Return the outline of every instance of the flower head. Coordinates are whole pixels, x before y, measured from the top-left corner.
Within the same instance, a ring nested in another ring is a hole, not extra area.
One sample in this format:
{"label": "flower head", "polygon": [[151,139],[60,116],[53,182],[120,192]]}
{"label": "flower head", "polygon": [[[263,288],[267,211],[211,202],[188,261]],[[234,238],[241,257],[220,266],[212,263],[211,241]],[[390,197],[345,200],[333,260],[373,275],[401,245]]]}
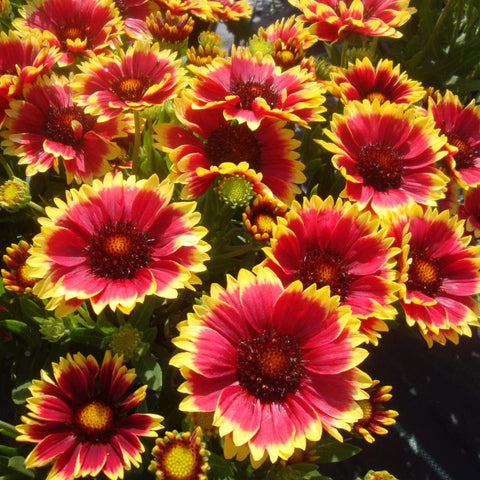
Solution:
{"label": "flower head", "polygon": [[29,263],[35,276],[40,279],[33,292],[41,298],[52,298],[47,308],[52,309],[56,308],[58,316],[69,311],[68,300],[78,301],[89,300],[97,315],[107,306],[129,313],[137,302],[143,302],[146,295],[155,295],[166,298],[176,298],[178,289],[200,282],[195,274],[205,269],[203,264],[208,258],[206,252],[210,247],[200,239],[206,234],[206,229],[197,225],[200,215],[194,212],[196,203],[170,203],[174,185],[167,181],[160,184],[157,175],[138,181],[131,175],[126,181],[120,172],[114,177],[107,173],[103,182],[95,180],[92,186],[82,185],[81,189],[66,191],[66,203],[56,198],[57,208],[47,208],[48,218],[41,219],[42,231],[34,238]]}
{"label": "flower head", "polygon": [[219,427],[219,435],[225,439],[224,453],[227,458],[245,458],[249,453],[254,466],[259,466],[268,456],[272,462],[291,457],[297,447],[305,450],[307,440],[317,441],[321,438],[323,429],[338,439],[342,438],[338,429],[347,429],[363,415],[355,400],[366,398],[362,389],[370,379],[357,367],[367,352],[356,347],[362,342],[362,336],[357,334],[358,320],[353,317],[349,307],[339,306],[339,297],[331,297],[328,287],[318,290],[313,285],[304,290],[299,280],[285,288],[277,277],[269,269],[259,269],[256,276],[243,268],[236,279],[228,275],[225,289],[216,284],[212,285],[210,296],[204,296],[202,301],[179,327],[180,335],[172,341],[184,351],[174,356],[170,363],[179,368],[186,381],[178,390],[189,394],[180,404],[180,409],[189,412],[214,412],[214,426]]}
{"label": "flower head", "polygon": [[436,162],[446,154],[443,148],[445,140],[438,133],[432,120],[424,116],[417,116],[414,110],[404,105],[387,102],[380,104],[377,98],[372,103],[353,101],[347,104],[343,115],[334,114],[330,130],[325,129],[325,133],[333,142],[317,141],[334,155],[331,161],[346,179],[346,187],[342,195],[358,202],[361,208],[369,208],[379,215],[388,210],[416,202],[426,205],[435,206],[437,200],[443,198],[448,178],[436,167]]}
{"label": "flower head", "polygon": [[313,75],[297,66],[284,71],[277,67],[272,56],[259,54],[251,55],[249,48],[232,48],[232,55],[227,59],[218,57],[204,67],[190,66],[190,70],[196,75],[191,81],[191,88],[188,92],[189,98],[195,104],[194,108],[208,109],[215,108],[222,108],[226,119],[246,123],[252,131],[257,128],[264,117],[273,117],[307,126],[309,121],[323,121],[320,113],[325,110],[324,106],[323,87],[317,82]]}
{"label": "flower head", "polygon": [[109,348],[112,352],[122,356],[127,361],[134,360],[138,360],[141,352],[145,345],[142,341],[142,332],[128,322],[119,327],[110,335]]}
{"label": "flower head", "polygon": [[30,187],[27,182],[15,177],[4,182],[0,187],[0,208],[12,213],[16,212],[26,207],[31,200]]}
{"label": "flower head", "polygon": [[180,16],[173,16],[170,11],[163,12],[158,11],[149,15],[146,19],[146,25],[147,29],[145,33],[150,36],[153,41],[158,42],[164,48],[168,48],[180,51],[188,43],[188,39],[193,30],[194,24],[193,18],[187,14]]}
{"label": "flower head", "polygon": [[70,88],[76,91],[75,100],[80,106],[84,106],[87,113],[99,115],[101,121],[117,116],[125,110],[141,110],[154,105],[162,105],[164,101],[173,96],[183,85],[183,71],[180,67],[181,60],[176,60],[176,54],[168,50],[161,50],[158,43],[151,44],[149,41],[139,40],[125,51],[120,50],[118,55],[104,56],[98,56],[80,66],[81,74],[76,74]]}
{"label": "flower head", "polygon": [[90,475],[96,477],[101,471],[111,480],[123,479],[124,470],[139,466],[144,447],[137,436],[157,436],[155,430],[162,428],[160,423],[163,419],[159,415],[132,412],[146,397],[146,385],[133,391],[132,384],[136,377],[134,369],[127,370],[121,358],[106,351],[101,367],[92,355],[85,357],[80,353],[60,358],[59,363],[53,363],[53,380],[45,371],[41,371],[41,380],[34,380],[30,390],[33,396],[27,399],[28,415],[21,418],[23,423],[16,428],[22,433],[16,440],[36,443],[35,447],[24,461],[27,468],[40,467],[55,462],[47,478],[69,480]]}
{"label": "flower head", "polygon": [[463,204],[459,206],[458,214],[460,218],[465,220],[465,229],[473,234],[475,238],[480,238],[480,185],[470,188],[463,192]]}
{"label": "flower head", "polygon": [[211,4],[213,14],[219,19],[226,21],[238,21],[242,19],[249,19],[251,16],[253,10],[252,5],[248,0],[220,0],[216,1],[212,1],[208,2]]}
{"label": "flower head", "polygon": [[470,236],[465,236],[463,222],[446,210],[439,213],[434,209],[422,209],[419,204],[388,215],[389,233],[394,239],[394,245],[401,248],[401,252],[398,256],[399,281],[400,287],[399,296],[408,326],[417,326],[428,345],[432,347],[433,341],[443,344],[448,340],[458,343],[459,335],[471,335],[470,326],[478,326],[479,306],[475,297],[480,291],[480,246],[470,246]]}
{"label": "flower head", "polygon": [[50,45],[58,47],[62,54],[58,61],[59,66],[65,66],[73,64],[77,58],[90,57],[107,52],[109,48],[120,44],[120,36],[123,30],[123,23],[115,4],[112,0],[29,0],[20,10],[21,17],[13,19],[13,25],[22,36],[28,37],[38,30],[47,38]]}
{"label": "flower head", "polygon": [[282,217],[284,218],[288,210],[287,206],[278,200],[272,197],[263,195],[257,195],[251,204],[247,206],[244,213],[242,215],[243,222],[246,228],[256,241],[268,241],[272,236],[273,228],[277,223],[278,217]]}
{"label": "flower head", "polygon": [[8,268],[8,270],[2,268],[1,273],[4,286],[6,290],[19,293],[31,293],[37,279],[31,275],[31,268],[27,265],[26,261],[30,254],[30,244],[24,240],[22,240],[17,244],[11,244],[11,246],[6,248],[6,253],[3,257],[3,261]]}
{"label": "flower head", "polygon": [[157,480],[206,480],[207,476],[206,473],[209,467],[208,462],[208,454],[202,441],[202,431],[199,426],[192,432],[188,432],[178,433],[177,431],[167,432],[164,438],[156,440],[156,444],[152,451],[153,459],[148,470],[154,472]]}

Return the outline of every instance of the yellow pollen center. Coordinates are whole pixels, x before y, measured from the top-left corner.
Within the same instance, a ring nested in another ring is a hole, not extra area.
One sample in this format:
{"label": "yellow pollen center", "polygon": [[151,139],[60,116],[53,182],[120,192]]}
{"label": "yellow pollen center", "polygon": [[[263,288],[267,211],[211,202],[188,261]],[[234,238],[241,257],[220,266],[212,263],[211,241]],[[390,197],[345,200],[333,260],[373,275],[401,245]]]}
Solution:
{"label": "yellow pollen center", "polygon": [[197,454],[191,449],[182,445],[175,445],[166,452],[163,461],[164,473],[167,480],[182,480],[190,477],[195,473],[197,462]]}
{"label": "yellow pollen center", "polygon": [[3,199],[6,203],[10,203],[16,201],[21,195],[22,191],[21,186],[14,182],[9,182],[4,184],[4,187],[2,193]]}
{"label": "yellow pollen center", "polygon": [[75,415],[75,421],[79,426],[90,434],[100,433],[106,430],[111,424],[113,420],[113,409],[109,406],[99,401],[94,401],[87,404],[78,410]]}
{"label": "yellow pollen center", "polygon": [[338,281],[338,269],[336,265],[331,263],[322,263],[317,266],[316,274],[317,278],[317,282],[320,282],[324,285],[332,285]]}
{"label": "yellow pollen center", "polygon": [[367,94],[366,99],[372,102],[376,99],[380,102],[378,103],[384,103],[387,99],[387,98],[383,93],[379,92],[371,92]]}
{"label": "yellow pollen center", "polygon": [[373,414],[373,409],[372,404],[370,400],[358,400],[357,402],[361,409],[362,409],[363,415],[361,419],[360,418],[360,423],[364,422],[368,423],[371,419]]}
{"label": "yellow pollen center", "polygon": [[273,224],[275,223],[273,217],[270,215],[265,213],[261,213],[256,217],[255,222],[258,228],[261,232],[269,233],[269,235],[272,231]]}
{"label": "yellow pollen center", "polygon": [[127,255],[131,252],[132,246],[131,239],[125,235],[121,234],[114,234],[106,238],[104,248],[105,252],[109,255],[114,256],[123,256]]}
{"label": "yellow pollen center", "polygon": [[37,279],[31,275],[32,269],[29,265],[26,264],[20,265],[17,270],[17,278],[19,282],[22,286],[27,287],[31,287],[35,284]]}
{"label": "yellow pollen center", "polygon": [[82,33],[83,33],[81,28],[75,26],[71,26],[63,29],[63,33],[62,31],[64,37],[69,39],[74,40],[78,38],[82,38]]}
{"label": "yellow pollen center", "polygon": [[129,78],[127,79],[123,79],[119,84],[117,90],[119,92],[120,96],[125,97],[131,99],[136,98],[143,88],[143,84],[141,80],[136,78]]}
{"label": "yellow pollen center", "polygon": [[437,280],[437,271],[434,265],[427,261],[422,259],[418,259],[415,263],[414,267],[416,275],[419,281],[426,285],[434,284]]}
{"label": "yellow pollen center", "polygon": [[277,348],[273,347],[274,348],[269,348],[263,352],[260,352],[259,359],[259,364],[260,370],[262,375],[269,377],[274,377],[285,372],[290,363],[288,358],[283,351]]}

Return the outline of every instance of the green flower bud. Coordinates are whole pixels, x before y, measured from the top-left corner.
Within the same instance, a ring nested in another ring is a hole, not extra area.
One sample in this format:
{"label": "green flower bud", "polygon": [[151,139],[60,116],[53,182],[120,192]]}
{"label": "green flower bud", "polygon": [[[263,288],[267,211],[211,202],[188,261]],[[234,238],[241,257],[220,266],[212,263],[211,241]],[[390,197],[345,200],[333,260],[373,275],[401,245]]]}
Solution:
{"label": "green flower bud", "polygon": [[0,207],[9,212],[12,213],[16,212],[24,208],[31,200],[29,184],[19,178],[13,177],[13,179],[8,180],[0,186]]}
{"label": "green flower bud", "polygon": [[219,196],[222,201],[233,208],[244,207],[249,204],[251,200],[255,195],[253,191],[253,185],[245,176],[238,174],[223,177],[219,182],[216,188]]}

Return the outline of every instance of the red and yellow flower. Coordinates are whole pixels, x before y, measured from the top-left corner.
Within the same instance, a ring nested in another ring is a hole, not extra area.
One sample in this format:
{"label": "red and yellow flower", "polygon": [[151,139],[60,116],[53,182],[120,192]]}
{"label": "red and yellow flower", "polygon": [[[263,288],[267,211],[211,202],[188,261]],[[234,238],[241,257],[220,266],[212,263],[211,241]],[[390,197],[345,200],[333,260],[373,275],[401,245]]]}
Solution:
{"label": "red and yellow flower", "polygon": [[451,176],[460,186],[466,188],[480,184],[480,105],[475,105],[474,99],[464,108],[458,97],[448,90],[444,96],[437,94],[435,99],[429,98],[429,114],[434,118],[436,126],[447,138],[447,148],[449,153],[445,159]]}
{"label": "red and yellow flower", "polygon": [[122,479],[126,470],[139,466],[144,448],[138,437],[142,436],[155,437],[163,419],[158,414],[134,413],[134,409],[145,399],[147,386],[133,390],[132,386],[136,376],[135,369],[128,369],[122,363],[122,357],[113,356],[107,350],[100,367],[92,355],[85,357],[80,353],[60,358],[59,363],[53,363],[53,380],[45,371],[41,371],[41,380],[34,380],[30,390],[33,396],[27,399],[28,415],[21,418],[23,424],[16,427],[21,433],[16,440],[35,443],[35,447],[27,457],[24,464],[28,468],[41,467],[55,462],[47,478],[58,480],[72,480],[79,477],[96,476],[102,471],[110,480]]}
{"label": "red and yellow flower", "polygon": [[6,253],[3,257],[3,260],[8,269],[1,269],[1,274],[4,286],[6,290],[18,293],[31,293],[33,287],[37,280],[37,279],[30,274],[31,267],[27,265],[26,261],[30,254],[29,252],[31,245],[23,239],[17,244],[11,244],[11,246],[6,248]]}
{"label": "red and yellow flower", "polygon": [[410,0],[289,0],[291,4],[301,10],[302,14],[300,18],[307,23],[311,24],[311,31],[321,40],[333,43],[341,38],[354,35],[377,36],[383,36],[398,38],[402,36],[401,32],[396,29],[405,24],[416,11],[414,7],[409,7]]}
{"label": "red and yellow flower", "polygon": [[29,0],[19,11],[21,16],[14,19],[12,23],[21,36],[26,38],[40,30],[51,45],[58,47],[62,55],[58,61],[59,66],[65,66],[73,64],[77,58],[90,57],[108,52],[110,48],[121,44],[120,36],[123,32],[123,22],[113,0]]}
{"label": "red and yellow flower", "polygon": [[252,465],[257,466],[269,457],[272,462],[291,457],[296,448],[305,449],[307,440],[316,441],[321,439],[323,429],[338,439],[342,438],[338,429],[347,429],[363,415],[356,401],[366,396],[362,389],[372,382],[357,366],[366,356],[366,350],[357,348],[364,338],[357,333],[359,321],[352,315],[349,307],[339,305],[339,297],[331,297],[328,287],[318,290],[312,285],[304,290],[300,281],[293,282],[286,289],[270,269],[259,269],[256,275],[242,268],[236,280],[228,275],[226,288],[213,284],[210,296],[204,296],[202,301],[179,327],[180,335],[172,341],[183,351],[175,355],[170,363],[179,368],[186,381],[178,389],[189,395],[182,400],[179,409],[189,412],[214,412],[213,424],[219,428],[219,435],[225,439],[224,451],[226,458],[244,459],[250,454]]}
{"label": "red and yellow flower", "polygon": [[118,55],[104,56],[98,56],[80,65],[80,69],[83,73],[75,75],[70,87],[76,92],[75,100],[80,106],[84,106],[87,113],[99,116],[99,120],[103,121],[117,116],[127,110],[142,110],[148,107],[161,105],[168,99],[175,95],[184,85],[183,70],[180,66],[181,60],[176,58],[176,53],[166,50],[160,50],[158,43],[152,44],[148,41],[138,40],[125,51],[120,50]]}
{"label": "red and yellow flower", "polygon": [[191,81],[191,89],[187,90],[189,98],[194,104],[194,108],[203,109],[222,108],[226,120],[236,120],[240,123],[246,123],[252,131],[258,128],[263,118],[272,117],[306,126],[308,122],[324,120],[320,113],[324,111],[323,87],[317,82],[313,74],[297,66],[283,71],[275,63],[271,56],[258,53],[253,56],[248,48],[237,48],[233,46],[231,55],[228,59],[217,57],[208,65],[201,67],[190,65],[190,70],[196,75]]}
{"label": "red and yellow flower", "polygon": [[270,247],[265,247],[264,251],[267,257],[260,265],[271,268],[285,286],[298,279],[306,286],[314,285],[318,288],[328,285],[333,295],[339,295],[341,304],[350,306],[354,315],[358,315],[362,320],[360,331],[368,336],[369,340],[376,344],[379,331],[388,330],[384,320],[393,319],[397,312],[391,304],[397,299],[395,293],[398,287],[394,281],[396,274],[393,269],[394,263],[393,257],[399,250],[390,248],[392,239],[386,237],[386,228],[381,229],[379,220],[368,212],[359,212],[357,204],[338,200],[334,203],[332,196],[323,201],[316,195],[310,199],[304,198],[302,205],[295,201],[283,219],[278,217],[278,225],[274,227]]}
{"label": "red and yellow flower", "polygon": [[181,16],[185,14],[192,15],[208,22],[216,22],[219,20],[217,15],[213,11],[213,6],[220,8],[219,2],[211,0],[153,0],[159,6],[161,11],[170,11],[175,16]]}
{"label": "red and yellow flower", "polygon": [[409,79],[407,73],[400,71],[400,65],[393,66],[393,61],[385,59],[380,60],[375,67],[367,56],[362,59],[357,58],[348,68],[334,68],[330,74],[331,79],[330,88],[331,93],[341,99],[344,104],[354,100],[362,101],[365,99],[371,102],[376,98],[381,104],[386,101],[399,104],[413,104],[423,99],[425,91],[419,82]]}
{"label": "red and yellow flower", "polygon": [[146,28],[146,18],[153,12],[157,11],[157,7],[152,0],[112,0],[124,22],[124,31],[128,38],[133,42],[141,36],[143,35]]}
{"label": "red and yellow flower", "polygon": [[469,188],[468,190],[463,191],[463,204],[459,206],[458,213],[459,217],[465,220],[465,227],[467,231],[472,233],[476,239],[480,237],[480,185],[478,186]]}
{"label": "red and yellow flower", "polygon": [[227,21],[238,21],[242,19],[250,19],[252,12],[252,7],[251,3],[247,0],[219,0],[217,1],[211,1],[209,2],[212,7],[212,11],[215,16],[220,20]]}
{"label": "red and yellow flower", "polygon": [[119,149],[111,140],[116,137],[124,135],[122,123],[118,117],[102,123],[73,102],[68,78],[53,76],[42,77],[24,89],[24,100],[11,100],[2,136],[6,138],[2,143],[6,154],[20,156],[19,164],[27,165],[26,174],[33,175],[40,172],[44,172],[53,167],[57,170],[60,159],[62,160],[68,182],[75,180],[79,182],[91,182],[92,178],[102,176],[111,169],[109,161],[119,156]]}
{"label": "red and yellow flower", "polygon": [[380,215],[391,209],[416,202],[435,207],[436,201],[444,197],[448,179],[437,166],[437,162],[447,154],[444,150],[445,139],[440,136],[431,118],[416,115],[414,109],[404,105],[387,102],[381,104],[376,98],[372,103],[367,100],[350,102],[345,106],[344,115],[334,114],[329,130],[325,128],[324,132],[333,143],[317,140],[321,145],[334,154],[332,160],[334,165],[346,179],[346,187],[341,195],[357,202],[362,209],[368,208]]}
{"label": "red and yellow flower", "polygon": [[465,235],[463,222],[445,210],[439,213],[434,209],[428,208],[424,210],[418,204],[390,214],[386,220],[389,225],[389,235],[394,238],[394,245],[402,249],[398,257],[398,264],[400,289],[399,293],[400,301],[408,325],[418,327],[429,346],[436,342],[443,344],[448,340],[458,344],[459,335],[471,335],[470,326],[479,326],[478,319],[480,309],[476,297],[480,291],[480,247],[470,245],[470,237]]}
{"label": "red and yellow flower", "polygon": [[193,211],[197,205],[193,202],[170,203],[174,185],[167,181],[160,183],[156,174],[147,180],[136,180],[134,175],[125,180],[120,172],[114,177],[107,173],[103,182],[95,179],[92,186],[82,185],[79,190],[66,191],[66,203],[59,199],[55,199],[57,208],[47,207],[48,218],[41,218],[42,230],[34,239],[28,264],[32,267],[32,275],[39,279],[34,288],[34,293],[43,299],[51,298],[47,309],[57,309],[56,314],[60,316],[72,310],[85,300],[89,300],[95,313],[99,314],[107,305],[113,310],[129,313],[138,302],[143,302],[147,295],[155,295],[165,298],[175,298],[178,290],[200,281],[195,273],[205,270],[204,262],[209,258],[206,252],[210,246],[200,239],[207,233],[205,228],[196,226],[201,215]]}
{"label": "red and yellow flower", "polygon": [[294,131],[285,127],[285,122],[272,118],[266,118],[254,132],[245,124],[225,120],[222,109],[198,110],[185,98],[175,100],[175,110],[178,121],[189,129],[171,123],[155,125],[155,133],[156,147],[168,152],[173,163],[172,169],[173,173],[172,178],[185,185],[181,195],[185,198],[194,198],[203,194],[213,183],[217,177],[240,173],[253,180],[255,193],[270,191],[278,198],[286,203],[291,202],[296,194],[301,192],[298,186],[306,180],[302,172],[304,165],[298,160],[299,154],[294,151],[301,143],[294,138]]}

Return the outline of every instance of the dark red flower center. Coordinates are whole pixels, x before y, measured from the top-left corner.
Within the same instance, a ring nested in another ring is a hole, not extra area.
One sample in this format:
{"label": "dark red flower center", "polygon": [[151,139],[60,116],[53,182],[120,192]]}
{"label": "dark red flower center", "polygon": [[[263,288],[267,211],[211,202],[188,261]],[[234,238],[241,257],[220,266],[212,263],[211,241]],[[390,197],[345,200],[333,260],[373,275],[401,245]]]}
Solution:
{"label": "dark red flower center", "polygon": [[101,228],[97,228],[95,233],[91,236],[90,243],[84,250],[87,258],[87,263],[90,267],[92,272],[96,275],[114,280],[133,278],[138,270],[145,267],[150,263],[152,250],[147,234],[138,230],[131,222],[117,222],[113,224],[104,224]]}
{"label": "dark red flower center", "polygon": [[109,438],[113,433],[115,421],[115,415],[113,407],[100,400],[94,400],[85,404],[76,410],[73,414],[72,422],[75,428],[75,432],[79,439],[84,442],[86,441],[95,443],[102,442]]}
{"label": "dark red flower center", "polygon": [[342,300],[348,295],[348,287],[352,280],[348,273],[348,270],[341,259],[336,255],[330,253],[319,249],[314,249],[306,253],[297,273],[297,278],[300,279],[305,287],[315,283],[318,288],[329,285],[332,295],[339,295]]}
{"label": "dark red flower center", "polygon": [[285,335],[272,331],[265,331],[258,337],[242,341],[237,348],[237,357],[238,365],[237,374],[240,385],[249,393],[259,399],[262,403],[282,402],[288,393],[295,393],[299,389],[301,381],[304,375],[304,367],[302,361],[302,353],[298,345],[289,335]]}
{"label": "dark red flower center", "polygon": [[357,160],[357,170],[363,178],[365,185],[370,186],[376,190],[381,192],[386,191],[391,188],[397,189],[401,186],[403,177],[403,160],[397,151],[384,143],[378,144],[371,144],[360,147]]}
{"label": "dark red flower center", "polygon": [[217,166],[224,162],[230,162],[236,164],[243,162],[247,162],[251,168],[258,172],[261,166],[261,153],[260,146],[254,134],[246,124],[232,124],[230,125],[223,125],[212,131],[209,136],[205,145],[205,152],[208,159],[212,164]]}
{"label": "dark red flower center", "polygon": [[84,133],[93,129],[96,123],[95,118],[85,113],[83,108],[75,106],[68,106],[57,110],[53,109],[46,117],[45,122],[45,136],[49,139],[62,144],[72,146],[78,144],[83,138]]}
{"label": "dark red flower center", "polygon": [[461,169],[470,168],[474,166],[474,159],[477,153],[475,149],[466,141],[455,132],[447,132],[446,135],[447,135],[448,143],[458,148],[458,152],[454,156],[456,167],[456,169]]}
{"label": "dark red flower center", "polygon": [[384,103],[387,99],[387,97],[384,93],[376,91],[371,91],[367,93],[366,92],[365,98],[372,102],[376,99],[378,100],[380,104]]}
{"label": "dark red flower center", "polygon": [[74,41],[78,39],[82,41],[87,41],[87,48],[89,45],[89,32],[85,26],[79,25],[64,25],[59,27],[57,35],[63,48],[67,48],[67,40],[71,40]]}
{"label": "dark red flower center", "polygon": [[279,99],[279,95],[273,87],[264,83],[249,80],[247,81],[239,80],[231,86],[230,93],[239,97],[238,104],[238,108],[251,111],[254,100],[260,97],[264,99],[269,106],[273,109],[277,104]]}
{"label": "dark red flower center", "polygon": [[114,0],[115,5],[119,11],[120,15],[123,17],[125,17],[128,11],[128,8],[126,4],[126,0]]}
{"label": "dark red flower center", "polygon": [[419,291],[431,297],[437,296],[441,292],[442,279],[439,266],[437,260],[432,258],[424,251],[417,251],[413,250],[410,256],[411,260],[411,263],[408,270],[408,281],[406,282],[406,286],[409,291]]}
{"label": "dark red flower center", "polygon": [[117,81],[112,90],[120,99],[124,101],[128,101],[137,102],[141,100],[143,96],[150,86],[151,82],[146,78],[136,78],[133,77],[129,78],[124,78]]}

